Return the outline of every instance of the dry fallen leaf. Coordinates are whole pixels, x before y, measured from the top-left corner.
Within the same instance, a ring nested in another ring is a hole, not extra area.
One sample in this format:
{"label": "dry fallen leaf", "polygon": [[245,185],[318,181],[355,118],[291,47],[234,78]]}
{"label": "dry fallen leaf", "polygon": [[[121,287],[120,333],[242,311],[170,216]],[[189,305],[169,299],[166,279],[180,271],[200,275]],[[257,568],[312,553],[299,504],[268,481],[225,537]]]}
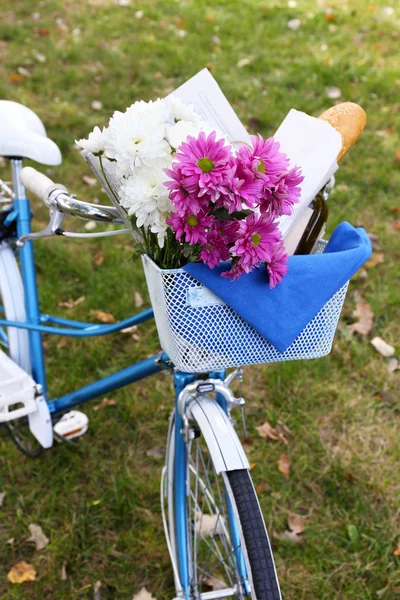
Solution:
{"label": "dry fallen leaf", "polygon": [[286,444],[288,443],[284,435],[276,429],[274,428],[267,421],[260,426],[256,427],[257,432],[260,437],[264,439],[270,439],[278,441],[282,441]]}
{"label": "dry fallen leaf", "polygon": [[277,462],[279,471],[287,478],[289,478],[289,473],[291,464],[287,455],[286,454],[282,454],[279,458]]}
{"label": "dry fallen leaf", "polygon": [[373,320],[374,314],[371,310],[369,304],[363,301],[357,303],[355,311],[353,313],[353,317],[360,319],[352,324],[348,325],[348,327],[351,331],[356,332],[362,335],[367,335],[371,330],[373,326]]}
{"label": "dry fallen leaf", "polygon": [[100,251],[96,254],[96,256],[93,262],[93,266],[96,268],[100,267],[103,263],[104,262],[104,258],[103,254],[100,249]]}
{"label": "dry fallen leaf", "polygon": [[364,266],[366,269],[370,269],[374,267],[378,264],[380,264],[384,262],[384,255],[383,253],[373,252],[369,260],[367,261],[366,262]]}
{"label": "dry fallen leaf", "polygon": [[294,514],[290,514],[288,518],[288,526],[291,531],[296,534],[300,534],[304,532],[305,528],[305,519],[299,515]]}
{"label": "dry fallen leaf", "polygon": [[387,372],[392,373],[399,369],[399,360],[395,357],[391,357],[388,362],[387,367]]}
{"label": "dry fallen leaf", "polygon": [[400,556],[400,537],[397,541],[397,546],[393,553],[394,556]]}
{"label": "dry fallen leaf", "polygon": [[142,307],[144,303],[143,299],[140,293],[139,292],[135,292],[134,297],[135,306],[138,308]]}
{"label": "dry fallen leaf", "polygon": [[0,492],[0,508],[3,504],[4,500],[6,494],[4,493],[6,492]]}
{"label": "dry fallen leaf", "polygon": [[97,411],[107,406],[112,406],[117,404],[117,401],[113,399],[111,399],[103,398],[102,402],[94,407],[94,410]]}
{"label": "dry fallen leaf", "polygon": [[69,339],[67,336],[62,336],[57,344],[57,348],[61,349],[67,346]]}
{"label": "dry fallen leaf", "polygon": [[103,323],[108,324],[115,323],[116,321],[114,316],[110,313],[105,312],[100,310],[90,310],[90,315],[94,318]]}
{"label": "dry fallen leaf", "polygon": [[67,579],[67,569],[66,571],[67,563],[65,562],[63,562],[61,569],[61,581],[66,581]]}
{"label": "dry fallen leaf", "polygon": [[132,600],[155,600],[155,599],[149,591],[144,587],[142,587],[140,591],[135,595],[133,596]]}
{"label": "dry fallen leaf", "polygon": [[326,89],[326,94],[328,98],[332,99],[336,99],[340,98],[342,94],[340,89],[334,86],[331,86]]}
{"label": "dry fallen leaf", "polygon": [[257,484],[256,489],[257,494],[261,494],[267,492],[267,491],[271,491],[271,487],[266,483],[262,483],[264,482]]}
{"label": "dry fallen leaf", "polygon": [[300,28],[301,24],[301,20],[296,18],[290,20],[287,25],[288,28],[294,31],[296,31]]}
{"label": "dry fallen leaf", "polygon": [[207,536],[212,537],[218,535],[222,535],[224,532],[223,519],[221,515],[215,515],[201,514],[198,510],[196,513],[196,523],[195,525],[197,533],[205,537]]}
{"label": "dry fallen leaf", "polygon": [[372,338],[371,343],[379,353],[383,356],[388,358],[394,355],[395,351],[394,347],[387,343],[381,338],[378,335],[377,337]]}
{"label": "dry fallen leaf", "polygon": [[395,157],[397,162],[400,162],[400,149],[396,150],[396,152]]}
{"label": "dry fallen leaf", "polygon": [[93,600],[101,600],[101,594],[100,589],[102,585],[100,581],[96,581],[95,585],[94,586],[94,593]]}
{"label": "dry fallen leaf", "polygon": [[300,536],[295,533],[291,531],[284,531],[283,533],[279,534],[275,532],[273,532],[273,537],[281,541],[289,542],[295,544],[299,544],[299,545],[304,543],[304,537]]}
{"label": "dry fallen leaf", "polygon": [[227,589],[228,585],[222,580],[212,575],[210,575],[204,579],[204,583],[212,589],[213,591]]}
{"label": "dry fallen leaf", "polygon": [[82,303],[85,299],[85,298],[86,297],[82,296],[75,300],[71,300],[63,302],[59,302],[58,305],[59,307],[68,308],[73,308],[77,306]]}
{"label": "dry fallen leaf", "polygon": [[36,580],[36,572],[32,565],[24,561],[21,561],[14,566],[8,573],[7,578],[11,583],[16,584],[20,584],[26,582],[31,582]]}
{"label": "dry fallen leaf", "polygon": [[146,450],[146,455],[153,458],[157,460],[159,459],[163,459],[165,456],[165,448],[158,446],[157,446],[153,448],[147,451]]}
{"label": "dry fallen leaf", "polygon": [[27,541],[32,542],[36,545],[36,550],[39,551],[43,549],[48,545],[50,541],[44,533],[40,525],[34,524],[29,524],[28,527],[31,534]]}
{"label": "dry fallen leaf", "polygon": [[94,186],[97,182],[97,179],[89,176],[87,175],[83,175],[82,177],[82,181],[87,185],[90,187]]}
{"label": "dry fallen leaf", "polygon": [[19,74],[10,74],[8,78],[10,82],[14,84],[19,83],[23,81],[23,77]]}
{"label": "dry fallen leaf", "polygon": [[135,341],[139,341],[140,339],[140,335],[138,329],[139,328],[135,325],[133,325],[133,326],[122,329],[121,332],[127,334],[131,334],[132,339]]}
{"label": "dry fallen leaf", "polygon": [[400,220],[399,220],[394,223],[393,227],[395,231],[400,231]]}

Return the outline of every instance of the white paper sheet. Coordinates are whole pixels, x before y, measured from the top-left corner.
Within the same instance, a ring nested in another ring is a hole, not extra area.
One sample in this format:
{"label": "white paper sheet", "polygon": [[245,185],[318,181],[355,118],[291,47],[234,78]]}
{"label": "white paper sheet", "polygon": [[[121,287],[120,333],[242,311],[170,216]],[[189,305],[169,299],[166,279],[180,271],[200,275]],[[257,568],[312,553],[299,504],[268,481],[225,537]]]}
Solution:
{"label": "white paper sheet", "polygon": [[207,69],[204,69],[198,73],[174,91],[171,95],[179,97],[185,104],[193,104],[195,108],[208,124],[220,130],[226,137],[229,142],[242,142],[247,144],[251,143],[250,136],[226,98],[215,79]]}
{"label": "white paper sheet", "polygon": [[315,196],[335,172],[338,168],[336,158],[342,146],[341,134],[325,121],[310,116],[305,113],[291,109],[274,136],[275,140],[280,142],[281,150],[288,155],[291,167],[297,166],[301,167],[304,179],[301,185],[301,195],[292,215],[281,217],[280,228],[284,237],[302,212],[310,203]]}

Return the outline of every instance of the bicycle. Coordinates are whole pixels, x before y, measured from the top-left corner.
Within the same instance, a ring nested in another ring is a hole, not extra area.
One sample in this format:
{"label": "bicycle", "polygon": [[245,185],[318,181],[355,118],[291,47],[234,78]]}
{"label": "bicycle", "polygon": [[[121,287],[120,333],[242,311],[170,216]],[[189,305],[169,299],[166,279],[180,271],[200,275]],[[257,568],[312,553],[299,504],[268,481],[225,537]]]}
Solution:
{"label": "bicycle", "polygon": [[[49,397],[42,341],[42,333],[77,337],[106,335],[153,319],[153,310],[149,309],[115,324],[93,324],[40,314],[33,248],[33,241],[52,236],[77,236],[89,238],[99,235],[112,235],[130,230],[122,229],[100,233],[73,234],[62,229],[63,217],[67,215],[118,225],[124,224],[117,208],[86,203],[69,194],[66,188],[29,167],[23,168],[23,158],[30,158],[42,164],[58,164],[61,159],[57,146],[48,139],[40,119],[26,107],[10,102],[0,101],[0,123],[8,126],[0,129],[0,154],[11,161],[12,185],[0,180],[0,289],[2,318],[0,324],[0,418],[21,451],[33,458],[53,444],[53,421],[64,415],[55,427],[55,435],[60,439],[72,439],[86,431],[87,423],[80,413],[67,413],[71,408],[163,370],[168,370],[174,378],[175,402],[169,425],[165,465],[162,471],[160,490],[162,519],[172,566],[177,598],[210,600],[229,597],[242,598],[251,595],[260,600],[280,600],[281,594],[268,536],[250,473],[250,465],[235,429],[231,413],[236,408],[242,409],[246,401],[233,395],[232,385],[235,380],[242,381],[242,369],[238,366],[228,376],[223,368],[190,368],[179,371],[164,351],[56,399]],[[32,233],[30,204],[25,193],[25,187],[41,198],[49,209],[50,223],[42,232]],[[331,307],[333,336],[346,290],[341,289]],[[183,365],[191,352],[186,346]],[[285,356],[274,356],[270,360],[286,360]]]}

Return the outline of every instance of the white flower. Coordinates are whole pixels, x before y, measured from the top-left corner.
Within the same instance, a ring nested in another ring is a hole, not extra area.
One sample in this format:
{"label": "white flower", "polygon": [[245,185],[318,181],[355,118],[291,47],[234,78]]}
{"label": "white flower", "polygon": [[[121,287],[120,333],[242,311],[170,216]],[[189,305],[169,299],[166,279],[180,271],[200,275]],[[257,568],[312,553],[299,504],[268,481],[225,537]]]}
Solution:
{"label": "white flower", "polygon": [[136,225],[139,227],[145,226],[150,227],[154,225],[161,226],[165,226],[165,214],[172,210],[172,204],[169,198],[169,193],[167,189],[163,184],[166,179],[166,175],[160,168],[158,171],[142,170],[128,178],[120,188],[119,193],[121,204],[128,212],[129,216],[135,216],[136,220]]}
{"label": "white flower", "polygon": [[151,120],[154,126],[166,123],[169,115],[169,112],[167,104],[164,99],[157,99],[159,100],[146,102],[141,100],[136,102],[127,108],[125,115],[134,116],[134,118],[144,120]]}
{"label": "white flower", "polygon": [[202,117],[196,111],[194,105],[190,104],[184,104],[180,98],[175,96],[171,96],[167,99],[168,111],[172,116],[175,122],[180,120],[185,121],[189,121],[193,123],[199,123],[202,121]]}
{"label": "white flower", "polygon": [[119,175],[129,175],[136,168],[144,165],[150,167],[155,160],[166,158],[170,153],[170,149],[165,137],[165,125],[157,120],[161,112],[156,109],[154,116],[152,111],[146,115],[146,110],[139,106],[133,111],[134,104],[125,114],[117,113],[110,121],[109,130],[105,146],[106,156],[117,161],[116,170]]}
{"label": "white flower", "polygon": [[107,131],[105,127],[101,132],[100,127],[95,126],[93,131],[89,135],[87,139],[75,140],[76,144],[86,151],[93,153],[98,153],[104,151],[104,147],[107,136]]}
{"label": "white flower", "polygon": [[176,124],[167,126],[166,131],[166,138],[170,144],[172,148],[176,149],[186,140],[189,135],[196,137],[203,129],[202,123],[200,122],[196,124],[190,121],[186,121],[180,120]]}

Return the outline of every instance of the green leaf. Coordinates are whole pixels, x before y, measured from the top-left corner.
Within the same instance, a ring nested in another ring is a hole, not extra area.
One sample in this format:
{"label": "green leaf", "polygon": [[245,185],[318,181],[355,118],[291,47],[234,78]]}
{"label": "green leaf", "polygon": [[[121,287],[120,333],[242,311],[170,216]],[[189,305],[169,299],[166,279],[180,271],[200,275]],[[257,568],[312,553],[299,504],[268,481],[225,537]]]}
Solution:
{"label": "green leaf", "polygon": [[359,532],[356,526],[351,524],[347,526],[347,532],[353,549],[356,553],[359,550],[360,546],[360,539]]}

